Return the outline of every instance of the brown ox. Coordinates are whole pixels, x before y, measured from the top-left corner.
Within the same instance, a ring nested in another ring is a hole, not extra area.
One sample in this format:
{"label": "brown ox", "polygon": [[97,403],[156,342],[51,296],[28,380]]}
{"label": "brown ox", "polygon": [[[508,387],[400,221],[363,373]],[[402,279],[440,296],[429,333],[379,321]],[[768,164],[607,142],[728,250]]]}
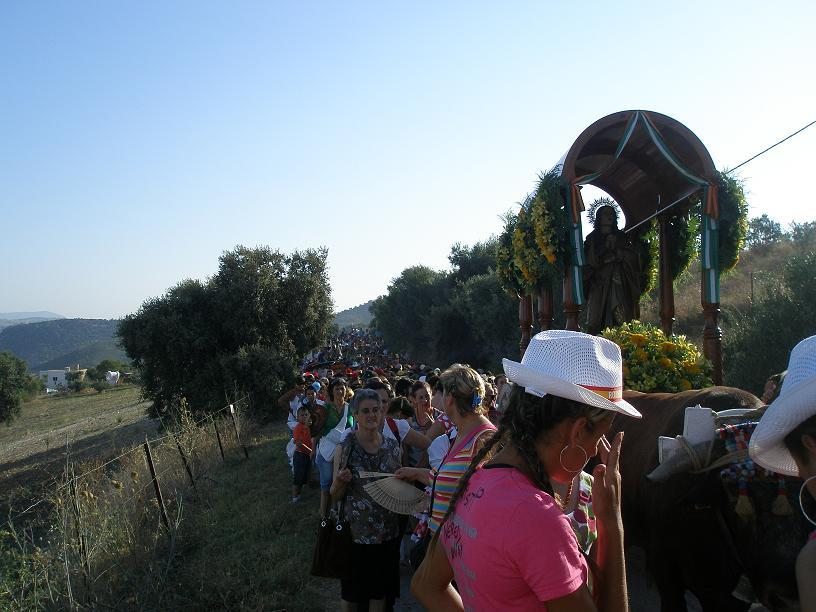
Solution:
{"label": "brown ox", "polygon": [[[622,506],[627,542],[641,547],[646,551],[647,564],[656,582],[663,612],[686,611],[685,590],[690,590],[700,601],[705,610],[719,611],[746,610],[749,606],[731,595],[742,573],[748,577],[760,601],[773,610],[785,610],[796,597],[794,574],[795,557],[806,537],[806,526],[796,504],[791,517],[774,516],[770,509],[776,490],[771,484],[751,484],[750,493],[756,511],[753,520],[742,520],[734,513],[734,500],[716,470],[698,474],[686,470],[659,484],[645,478],[658,464],[658,437],[682,434],[685,408],[699,404],[717,411],[736,408],[756,409],[762,405],[759,399],[745,391],[725,386],[674,394],[626,392],[624,397],[644,415],[641,420],[616,418],[613,429],[626,431],[621,455]],[[788,486],[789,498],[795,504],[799,486],[794,481]],[[712,461],[725,453],[721,443],[716,445]]]}

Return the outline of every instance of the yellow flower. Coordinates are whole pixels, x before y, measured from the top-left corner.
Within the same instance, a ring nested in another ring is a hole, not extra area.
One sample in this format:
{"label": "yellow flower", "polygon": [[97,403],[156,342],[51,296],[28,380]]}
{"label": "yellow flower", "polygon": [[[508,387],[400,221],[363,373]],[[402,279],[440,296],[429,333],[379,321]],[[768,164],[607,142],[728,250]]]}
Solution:
{"label": "yellow flower", "polygon": [[693,374],[699,374],[701,370],[699,366],[695,363],[685,363],[683,367],[688,373]]}
{"label": "yellow flower", "polygon": [[634,352],[635,357],[641,362],[646,362],[648,358],[648,354],[643,349],[639,349]]}
{"label": "yellow flower", "polygon": [[677,348],[675,344],[671,342],[665,342],[661,343],[661,350],[665,353],[669,354]]}
{"label": "yellow flower", "polygon": [[637,333],[630,334],[630,339],[634,345],[639,347],[644,345],[647,341],[647,337],[645,335]]}
{"label": "yellow flower", "polygon": [[673,364],[672,360],[665,357],[663,357],[658,360],[658,362],[662,367],[667,369],[672,368]]}
{"label": "yellow flower", "polygon": [[120,481],[116,480],[112,480],[111,483],[116,489],[120,489],[122,488],[122,484]]}
{"label": "yellow flower", "polygon": [[681,386],[684,390],[689,390],[693,387],[690,381],[686,379],[682,379],[680,382]]}

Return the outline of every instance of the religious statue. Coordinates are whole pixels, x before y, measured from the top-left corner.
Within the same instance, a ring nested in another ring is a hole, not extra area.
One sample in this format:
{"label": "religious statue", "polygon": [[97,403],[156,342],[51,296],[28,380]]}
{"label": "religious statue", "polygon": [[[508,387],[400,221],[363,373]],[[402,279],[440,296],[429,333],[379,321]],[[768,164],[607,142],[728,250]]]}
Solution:
{"label": "religious statue", "polygon": [[640,317],[639,302],[641,293],[640,280],[640,257],[626,234],[617,228],[617,215],[613,206],[603,205],[596,212],[594,230],[588,234],[584,244],[586,263],[583,271],[587,297],[586,313],[587,317],[587,331],[591,334],[597,334],[607,327],[613,327]]}

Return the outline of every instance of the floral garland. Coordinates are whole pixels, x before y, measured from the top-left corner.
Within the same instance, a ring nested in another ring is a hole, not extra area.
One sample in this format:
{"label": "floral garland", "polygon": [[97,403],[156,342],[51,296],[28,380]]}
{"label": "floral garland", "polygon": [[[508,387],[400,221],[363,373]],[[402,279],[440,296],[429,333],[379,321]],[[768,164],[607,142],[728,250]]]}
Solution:
{"label": "floral garland", "polygon": [[640,275],[640,280],[641,296],[646,294],[656,286],[658,277],[659,259],[659,250],[658,246],[659,242],[657,224],[655,220],[651,220],[638,228],[632,232],[632,242],[634,247],[639,253],[641,266]]}
{"label": "floral garland", "polygon": [[719,269],[724,272],[733,269],[738,262],[740,253],[743,247],[748,228],[748,206],[745,196],[742,182],[720,171],[718,183],[719,229]]}
{"label": "floral garland", "polygon": [[668,214],[666,221],[666,234],[668,241],[668,247],[667,252],[672,254],[669,263],[669,269],[672,280],[676,280],[681,274],[687,270],[692,262],[698,254],[700,220],[700,202],[698,197],[691,196],[684,202],[677,205],[677,209]]}
{"label": "floral garland", "polygon": [[569,255],[567,210],[560,192],[559,172],[554,169],[540,176],[538,185],[534,193],[526,197],[518,216],[518,222],[513,232],[512,239],[515,266],[520,270],[525,288],[529,290],[537,290],[557,282],[563,277],[563,266]]}
{"label": "floral garland", "polygon": [[616,343],[620,347],[624,364],[623,368],[624,386],[629,389],[644,392],[678,392],[691,389],[698,389],[712,386],[711,372],[712,368],[711,363],[701,355],[699,349],[684,336],[673,335],[668,337],[656,326],[635,320],[615,328],[607,328],[600,335]]}
{"label": "floral garland", "polygon": [[523,287],[523,283],[519,271],[515,266],[513,250],[513,239],[514,231],[518,221],[517,216],[512,212],[508,212],[503,216],[504,224],[504,229],[498,240],[498,244],[496,252],[496,270],[501,285],[510,296],[517,299],[522,291]]}

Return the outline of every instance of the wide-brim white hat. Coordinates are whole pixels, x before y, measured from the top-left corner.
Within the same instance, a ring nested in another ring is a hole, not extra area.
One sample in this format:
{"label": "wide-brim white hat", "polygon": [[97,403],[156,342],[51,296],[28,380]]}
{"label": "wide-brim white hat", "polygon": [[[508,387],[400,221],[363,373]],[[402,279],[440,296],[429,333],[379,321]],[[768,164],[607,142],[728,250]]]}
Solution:
{"label": "wide-brim white hat", "polygon": [[502,362],[505,374],[510,381],[525,388],[527,392],[540,396],[550,394],[638,418],[642,416],[640,412],[622,398],[623,384],[621,349],[615,343],[604,338],[568,330],[550,330],[538,333],[531,340],[520,363],[505,358]]}
{"label": "wide-brim white hat", "polygon": [[791,352],[787,373],[778,397],[766,409],[753,433],[749,443],[749,454],[754,461],[761,466],[776,473],[793,476],[799,475],[797,466],[792,456],[784,443],[784,438],[801,423],[816,414],[816,336],[811,336],[798,343]]}

